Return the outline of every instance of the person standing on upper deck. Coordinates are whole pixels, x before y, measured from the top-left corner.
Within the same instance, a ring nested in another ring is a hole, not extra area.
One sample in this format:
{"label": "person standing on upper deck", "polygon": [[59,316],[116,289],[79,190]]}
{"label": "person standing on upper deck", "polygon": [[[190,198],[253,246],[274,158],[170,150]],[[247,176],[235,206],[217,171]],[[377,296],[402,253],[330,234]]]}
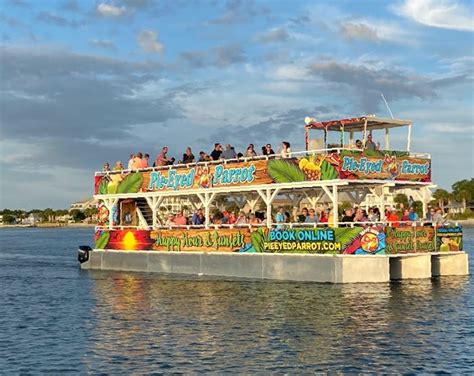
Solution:
{"label": "person standing on upper deck", "polygon": [[290,142],[283,141],[281,147],[280,156],[283,158],[289,158],[291,154]]}
{"label": "person standing on upper deck", "polygon": [[128,170],[132,170],[135,156],[135,154],[131,154],[130,157],[129,161],[128,162],[127,168]]}
{"label": "person standing on upper deck", "polygon": [[194,155],[193,155],[191,147],[187,147],[185,152],[183,155],[182,163],[186,164],[193,163],[194,163],[195,159]]}
{"label": "person standing on upper deck", "polygon": [[226,147],[226,149],[222,152],[221,157],[223,159],[236,159],[237,157],[237,156],[233,147],[229,144],[227,144]]}
{"label": "person standing on upper deck", "polygon": [[172,160],[168,159],[167,157],[168,147],[164,146],[162,150],[158,155],[155,161],[154,165],[155,167],[168,165],[172,163]]}
{"label": "person standing on upper deck", "polygon": [[372,135],[370,132],[365,143],[365,149],[367,150],[371,150],[376,151],[374,150],[379,150],[380,146],[380,145],[378,142],[377,145],[373,142]]}
{"label": "person standing on upper deck", "polygon": [[253,157],[257,156],[257,155],[255,151],[254,146],[253,144],[249,144],[247,148],[246,152],[244,156],[247,157]]}
{"label": "person standing on upper deck", "polygon": [[223,152],[222,147],[220,143],[216,143],[214,149],[211,153],[210,155],[212,159],[212,160],[216,161],[220,159],[221,158],[222,150]]}
{"label": "person standing on upper deck", "polygon": [[262,146],[262,151],[263,155],[274,155],[275,153],[273,149],[272,148],[271,144],[266,144],[263,148]]}

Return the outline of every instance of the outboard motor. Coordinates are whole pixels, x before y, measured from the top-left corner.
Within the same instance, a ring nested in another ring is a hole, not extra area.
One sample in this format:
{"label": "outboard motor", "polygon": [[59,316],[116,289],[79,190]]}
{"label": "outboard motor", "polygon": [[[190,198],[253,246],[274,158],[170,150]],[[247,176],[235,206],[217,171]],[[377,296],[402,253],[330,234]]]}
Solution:
{"label": "outboard motor", "polygon": [[78,260],[81,264],[88,261],[89,259],[89,252],[93,250],[92,249],[91,247],[82,245],[83,246],[79,246],[78,251]]}

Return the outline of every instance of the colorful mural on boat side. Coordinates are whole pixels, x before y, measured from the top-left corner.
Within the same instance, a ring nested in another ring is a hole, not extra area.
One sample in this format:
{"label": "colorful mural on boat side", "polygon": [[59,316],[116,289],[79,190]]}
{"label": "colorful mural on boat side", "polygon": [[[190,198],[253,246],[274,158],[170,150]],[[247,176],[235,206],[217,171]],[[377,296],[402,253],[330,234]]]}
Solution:
{"label": "colorful mural on boat side", "polygon": [[458,226],[443,227],[436,229],[424,226],[397,228],[378,226],[366,227],[312,228],[294,228],[268,229],[263,227],[251,229],[247,227],[237,228],[203,229],[164,229],[150,231],[129,229],[119,230],[97,230],[95,238],[95,249],[174,251],[182,252],[193,251],[216,252],[244,252],[291,253],[343,254],[366,255],[456,251],[462,250],[462,228]]}
{"label": "colorful mural on boat side", "polygon": [[431,163],[429,159],[413,158],[404,152],[386,151],[344,151],[317,154],[309,152],[306,156],[299,158],[273,159],[267,160],[255,160],[243,162],[214,163],[193,165],[189,167],[171,167],[152,171],[121,173],[112,173],[95,177],[95,194],[103,194],[130,193],[160,191],[172,191],[218,187],[252,185],[260,185],[276,183],[287,183],[341,179],[360,179],[401,180],[427,182],[431,181]]}
{"label": "colorful mural on boat side", "polygon": [[462,230],[462,226],[455,226],[453,227],[440,227],[436,229],[436,249],[438,252],[459,251],[463,251]]}

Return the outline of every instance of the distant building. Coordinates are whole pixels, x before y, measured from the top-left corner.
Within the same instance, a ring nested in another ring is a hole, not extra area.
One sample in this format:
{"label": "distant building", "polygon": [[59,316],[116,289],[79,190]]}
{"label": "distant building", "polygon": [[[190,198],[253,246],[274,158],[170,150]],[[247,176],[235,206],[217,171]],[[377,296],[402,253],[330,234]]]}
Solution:
{"label": "distant building", "polygon": [[39,213],[30,213],[28,217],[22,221],[22,223],[30,225],[34,225],[42,221],[42,219]]}
{"label": "distant building", "polygon": [[70,205],[70,210],[72,210],[76,209],[82,211],[89,209],[96,208],[98,201],[92,198],[84,201],[75,202]]}

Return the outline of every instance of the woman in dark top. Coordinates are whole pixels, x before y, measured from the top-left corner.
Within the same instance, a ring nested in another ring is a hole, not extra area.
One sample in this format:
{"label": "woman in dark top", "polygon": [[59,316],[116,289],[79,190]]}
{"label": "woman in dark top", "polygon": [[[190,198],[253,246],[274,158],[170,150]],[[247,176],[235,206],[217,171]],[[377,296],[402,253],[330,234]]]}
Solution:
{"label": "woman in dark top", "polygon": [[185,164],[194,163],[195,159],[195,158],[190,147],[188,147],[187,146],[186,151],[183,155],[183,163]]}

